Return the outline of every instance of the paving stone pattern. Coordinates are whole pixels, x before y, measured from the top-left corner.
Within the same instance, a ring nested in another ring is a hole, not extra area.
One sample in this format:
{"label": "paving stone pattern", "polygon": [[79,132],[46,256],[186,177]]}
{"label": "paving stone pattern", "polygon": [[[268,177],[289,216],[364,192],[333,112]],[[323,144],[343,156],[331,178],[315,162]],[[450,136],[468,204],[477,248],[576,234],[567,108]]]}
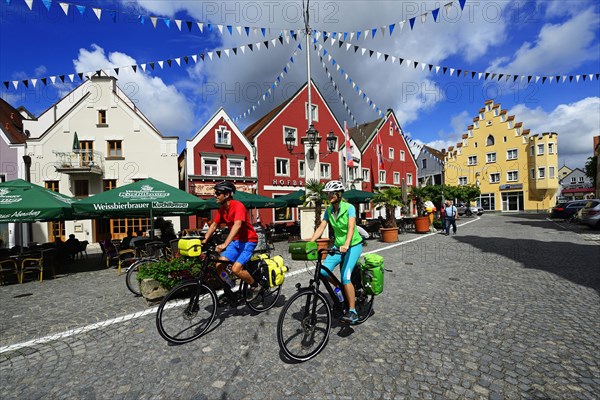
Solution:
{"label": "paving stone pattern", "polygon": [[[375,313],[365,324],[351,329],[335,321],[328,345],[317,358],[302,364],[289,363],[280,352],[276,338],[276,326],[281,306],[294,292],[296,283],[308,284],[312,271],[301,272],[308,263],[291,261],[284,251],[285,242],[277,245],[295,274],[286,280],[278,306],[258,316],[246,308],[221,309],[208,334],[188,345],[169,346],[156,332],[154,310],[128,291],[115,269],[73,273],[78,267],[69,266],[70,273],[40,283],[30,282],[0,287],[0,396],[4,399],[284,399],[364,399],[600,399],[600,358],[598,354],[600,302],[600,243],[537,215],[486,214],[481,218],[461,218],[457,235],[401,235],[404,244],[393,246],[371,241],[364,251],[379,250],[386,260],[385,292],[375,300]],[[5,347],[91,325],[100,322],[100,327],[8,351]],[[101,323],[124,315],[128,318]]]}

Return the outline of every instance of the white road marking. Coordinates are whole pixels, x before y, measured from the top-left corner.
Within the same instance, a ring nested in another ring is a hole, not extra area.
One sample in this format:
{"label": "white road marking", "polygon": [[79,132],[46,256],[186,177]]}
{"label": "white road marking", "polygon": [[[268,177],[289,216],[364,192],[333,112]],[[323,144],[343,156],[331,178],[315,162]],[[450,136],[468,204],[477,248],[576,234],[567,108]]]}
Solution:
{"label": "white road marking", "polygon": [[[158,306],[155,306],[146,310],[118,317],[77,328],[20,343],[6,346],[0,347],[0,354],[17,350],[66,338],[91,331],[97,329],[104,328],[115,324],[132,320],[157,312]],[[362,254],[371,254],[387,250],[410,243],[411,243],[439,233],[430,233],[402,242],[368,252]],[[315,267],[313,266],[308,266],[301,269],[289,272],[285,277],[290,277],[304,273]],[[457,225],[462,226],[477,221],[479,218]]]}

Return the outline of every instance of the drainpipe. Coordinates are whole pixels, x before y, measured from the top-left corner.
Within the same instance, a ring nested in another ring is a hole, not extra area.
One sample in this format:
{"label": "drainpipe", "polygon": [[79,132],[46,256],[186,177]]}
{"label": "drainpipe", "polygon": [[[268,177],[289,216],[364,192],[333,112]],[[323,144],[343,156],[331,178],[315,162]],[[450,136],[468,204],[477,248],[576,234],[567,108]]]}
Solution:
{"label": "drainpipe", "polygon": [[[24,162],[25,168],[25,179],[27,182],[31,182],[31,157],[27,155],[22,156]],[[32,240],[33,236],[32,235],[32,225],[31,223],[27,223],[25,229],[27,233],[27,242],[33,241]],[[21,246],[25,245],[24,244],[22,240],[21,241]]]}

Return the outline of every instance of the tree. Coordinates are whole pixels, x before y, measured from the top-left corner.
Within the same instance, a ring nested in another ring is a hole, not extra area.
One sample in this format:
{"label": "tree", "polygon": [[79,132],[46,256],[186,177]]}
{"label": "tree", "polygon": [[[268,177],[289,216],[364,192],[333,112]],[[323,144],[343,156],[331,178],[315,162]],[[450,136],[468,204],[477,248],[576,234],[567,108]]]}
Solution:
{"label": "tree", "polygon": [[395,216],[395,211],[396,207],[403,206],[402,197],[402,192],[400,188],[396,187],[388,187],[376,193],[372,200],[374,203],[385,207],[386,216],[385,221],[385,228],[396,228],[397,226]]}
{"label": "tree", "polygon": [[325,191],[324,193],[325,184],[313,179],[306,182],[306,193],[303,197],[304,205],[315,208],[314,231],[321,224],[322,207],[325,201]]}
{"label": "tree", "polygon": [[585,170],[585,175],[589,178],[591,179],[593,185],[596,185],[597,181],[598,165],[598,156],[594,156],[592,157],[588,157],[584,168]]}
{"label": "tree", "polygon": [[423,209],[424,201],[428,199],[429,193],[428,185],[424,187],[412,187],[411,189],[411,193],[416,200],[417,206],[417,212],[419,217],[423,216]]}

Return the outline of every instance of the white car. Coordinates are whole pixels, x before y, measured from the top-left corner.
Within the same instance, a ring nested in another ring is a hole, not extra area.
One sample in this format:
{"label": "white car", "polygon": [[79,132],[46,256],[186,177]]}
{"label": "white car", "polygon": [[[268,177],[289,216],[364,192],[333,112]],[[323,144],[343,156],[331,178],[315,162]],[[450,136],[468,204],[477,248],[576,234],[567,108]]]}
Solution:
{"label": "white car", "polygon": [[464,204],[460,204],[458,205],[457,206],[457,211],[459,215],[460,216],[464,215],[469,216],[476,214],[474,215],[481,215],[484,213],[484,209],[481,207],[469,205],[468,207]]}

